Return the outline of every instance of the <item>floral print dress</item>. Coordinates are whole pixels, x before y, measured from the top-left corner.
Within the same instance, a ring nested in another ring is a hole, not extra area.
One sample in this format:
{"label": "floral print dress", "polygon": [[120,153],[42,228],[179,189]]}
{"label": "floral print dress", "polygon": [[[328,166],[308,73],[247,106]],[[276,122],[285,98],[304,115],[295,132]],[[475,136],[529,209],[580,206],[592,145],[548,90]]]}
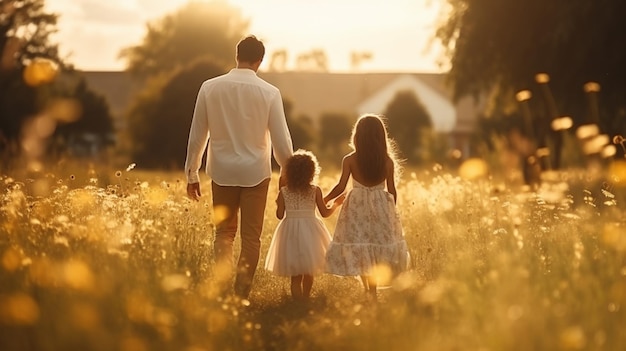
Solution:
{"label": "floral print dress", "polygon": [[346,276],[368,275],[374,267],[381,265],[388,266],[395,275],[407,269],[409,261],[409,254],[401,223],[392,194],[386,191],[384,182],[370,187],[365,186],[352,179],[353,187],[348,194],[339,213],[333,238],[326,255],[326,272],[337,275]]}

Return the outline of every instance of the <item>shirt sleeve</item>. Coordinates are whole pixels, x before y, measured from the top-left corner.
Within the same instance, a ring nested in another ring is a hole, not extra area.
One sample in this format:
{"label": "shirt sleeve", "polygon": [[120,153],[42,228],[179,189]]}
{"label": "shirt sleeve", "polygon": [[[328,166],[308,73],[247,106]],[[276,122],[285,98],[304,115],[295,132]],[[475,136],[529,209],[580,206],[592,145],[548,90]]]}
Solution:
{"label": "shirt sleeve", "polygon": [[202,158],[205,151],[210,136],[208,119],[206,105],[206,100],[203,95],[203,88],[201,87],[197,96],[192,120],[189,135],[186,160],[185,163],[185,172],[188,184],[199,183],[199,170],[201,166]]}
{"label": "shirt sleeve", "polygon": [[269,130],[274,156],[278,164],[282,167],[286,164],[287,159],[293,155],[293,148],[292,139],[287,125],[282,98],[279,90],[275,95],[271,103],[269,119]]}

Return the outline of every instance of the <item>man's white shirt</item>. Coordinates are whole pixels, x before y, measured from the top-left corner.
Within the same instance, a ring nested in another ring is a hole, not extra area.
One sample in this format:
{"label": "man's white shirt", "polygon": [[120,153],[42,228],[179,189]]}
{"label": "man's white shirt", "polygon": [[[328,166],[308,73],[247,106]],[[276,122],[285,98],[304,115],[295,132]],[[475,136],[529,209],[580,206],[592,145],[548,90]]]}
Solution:
{"label": "man's white shirt", "polygon": [[255,186],[271,176],[271,159],[272,149],[277,163],[282,167],[293,152],[292,140],[286,123],[281,95],[279,89],[258,77],[253,70],[235,68],[228,73],[203,82],[197,97],[190,131],[185,168],[188,183],[199,183],[199,173],[205,148],[207,152],[206,172],[215,183],[224,186]]}

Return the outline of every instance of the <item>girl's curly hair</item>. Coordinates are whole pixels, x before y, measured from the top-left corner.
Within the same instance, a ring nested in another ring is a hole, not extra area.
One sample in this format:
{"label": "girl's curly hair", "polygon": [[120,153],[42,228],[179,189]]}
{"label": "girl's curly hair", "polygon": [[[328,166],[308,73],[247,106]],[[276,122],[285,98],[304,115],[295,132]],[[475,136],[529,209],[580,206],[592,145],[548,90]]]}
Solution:
{"label": "girl's curly hair", "polygon": [[309,189],[311,185],[316,182],[320,172],[320,167],[316,157],[312,152],[300,149],[293,153],[293,156],[287,160],[285,172],[287,187],[293,191],[305,191]]}

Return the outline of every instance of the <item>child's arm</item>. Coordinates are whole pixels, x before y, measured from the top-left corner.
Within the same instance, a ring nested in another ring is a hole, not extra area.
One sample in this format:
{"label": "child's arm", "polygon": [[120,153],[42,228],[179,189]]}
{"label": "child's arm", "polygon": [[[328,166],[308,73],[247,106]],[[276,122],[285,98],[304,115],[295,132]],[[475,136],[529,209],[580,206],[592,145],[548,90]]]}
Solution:
{"label": "child's arm", "polygon": [[351,162],[352,158],[349,156],[353,155],[351,154],[344,157],[342,161],[342,172],[340,178],[338,182],[335,186],[323,199],[326,204],[331,200],[335,198],[344,192],[345,188],[346,188],[347,182],[351,173]]}
{"label": "child's arm", "polygon": [[320,213],[323,217],[329,217],[336,209],[338,207],[342,204],[345,198],[345,193],[335,199],[334,203],[329,207],[327,206],[322,196],[322,192],[320,188],[316,186],[316,204],[318,209]]}
{"label": "child's arm", "polygon": [[395,185],[395,175],[394,162],[390,159],[388,159],[386,166],[387,169],[386,174],[387,172],[386,181],[387,191],[391,194],[392,194],[394,199],[394,203],[398,202],[397,201],[397,191]]}
{"label": "child's arm", "polygon": [[284,197],[281,190],[280,192],[280,189],[276,200],[277,207],[276,210],[276,215],[278,219],[283,219],[285,212],[285,204]]}

